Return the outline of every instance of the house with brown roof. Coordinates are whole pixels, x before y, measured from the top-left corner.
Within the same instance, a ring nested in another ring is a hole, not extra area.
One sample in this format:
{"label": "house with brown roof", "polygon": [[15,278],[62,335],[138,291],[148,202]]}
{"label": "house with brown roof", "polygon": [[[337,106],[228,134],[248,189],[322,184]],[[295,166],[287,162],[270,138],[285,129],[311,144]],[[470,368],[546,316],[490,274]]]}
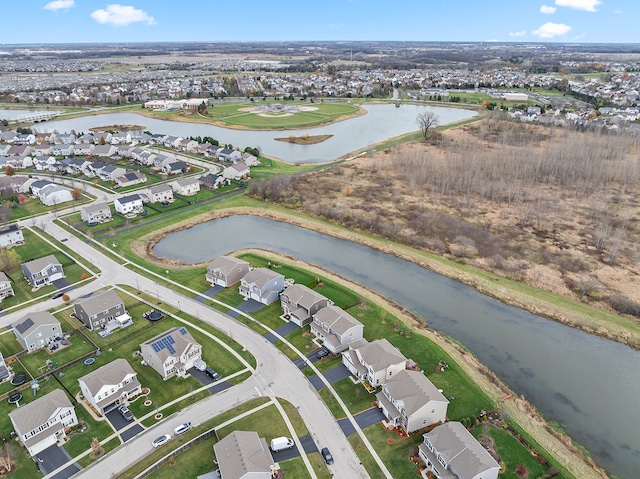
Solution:
{"label": "house with brown roof", "polygon": [[255,431],[233,431],[214,445],[214,452],[221,477],[225,479],[273,479],[277,477],[276,473],[279,469],[279,465],[274,461],[265,439],[259,437]]}
{"label": "house with brown roof", "polygon": [[363,338],[363,324],[339,307],[333,305],[329,305],[320,309],[312,315],[311,331],[320,342],[333,354],[346,350],[352,342]]}
{"label": "house with brown roof", "polygon": [[425,478],[430,471],[437,479],[497,479],[500,471],[500,465],[460,422],[448,422],[438,426],[424,435],[424,441],[419,447],[419,455],[426,465],[426,469],[423,476]]}
{"label": "house with brown roof", "polygon": [[321,308],[324,308],[330,304],[327,298],[306,286],[299,284],[293,284],[285,289],[280,295],[281,307],[285,318],[301,327],[305,326],[312,322],[312,316],[318,312]]}
{"label": "house with brown roof", "polygon": [[267,268],[256,268],[247,273],[241,280],[239,292],[246,300],[251,299],[267,305],[271,303],[277,299],[279,294],[284,288],[284,276]]}
{"label": "house with brown roof", "polygon": [[449,401],[421,371],[403,370],[394,375],[382,385],[382,389],[376,396],[378,405],[386,418],[386,422],[389,427],[400,427],[408,434],[430,425],[445,422]]}
{"label": "house with brown roof", "polygon": [[119,358],[78,379],[81,391],[84,397],[93,407],[100,414],[104,414],[114,409],[121,404],[125,404],[129,399],[141,394],[141,386],[137,378],[137,374],[125,359]]}
{"label": "house with brown roof", "polygon": [[205,279],[207,283],[214,285],[218,285],[226,288],[237,283],[252,269],[248,262],[232,256],[219,256],[208,265]]}
{"label": "house with brown roof", "polygon": [[156,336],[140,344],[143,359],[145,363],[157,371],[165,380],[173,376],[184,377],[188,375],[187,371],[193,367],[196,360],[201,359],[202,347],[193,337],[185,327],[175,327]]}
{"label": "house with brown roof", "polygon": [[78,424],[74,407],[65,393],[60,388],[55,390],[29,403],[10,412],[9,417],[19,440],[25,447],[32,457],[45,449],[66,439],[66,434],[70,428]]}
{"label": "house with brown roof", "polygon": [[352,374],[361,381],[366,381],[373,386],[380,386],[384,384],[396,374],[406,368],[407,358],[394,346],[385,338],[369,343],[365,338],[354,341],[350,344],[348,350],[342,353],[343,363]]}

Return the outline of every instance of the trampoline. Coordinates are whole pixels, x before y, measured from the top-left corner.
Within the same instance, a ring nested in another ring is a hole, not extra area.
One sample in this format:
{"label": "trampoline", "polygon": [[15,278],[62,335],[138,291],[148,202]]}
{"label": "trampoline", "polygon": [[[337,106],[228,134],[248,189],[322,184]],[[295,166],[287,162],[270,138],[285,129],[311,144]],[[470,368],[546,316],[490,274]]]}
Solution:
{"label": "trampoline", "polygon": [[15,404],[19,402],[23,397],[21,393],[18,393],[11,395],[8,399],[9,404]]}
{"label": "trampoline", "polygon": [[163,314],[161,312],[157,311],[152,311],[147,315],[146,319],[153,322],[156,321],[157,321],[163,318]]}
{"label": "trampoline", "polygon": [[88,366],[93,364],[95,362],[95,358],[91,357],[84,360],[83,363]]}
{"label": "trampoline", "polygon": [[26,380],[26,375],[23,373],[17,373],[11,380],[11,384],[14,386],[18,386],[23,384]]}

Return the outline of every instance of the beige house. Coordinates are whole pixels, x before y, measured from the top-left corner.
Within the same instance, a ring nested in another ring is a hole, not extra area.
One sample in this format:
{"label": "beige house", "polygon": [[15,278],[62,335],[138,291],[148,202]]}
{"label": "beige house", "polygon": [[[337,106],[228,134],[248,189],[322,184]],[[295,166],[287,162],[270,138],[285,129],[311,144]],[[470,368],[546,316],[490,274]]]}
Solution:
{"label": "beige house", "polygon": [[393,346],[386,338],[369,343],[364,339],[357,340],[351,343],[348,350],[342,353],[343,357],[343,363],[351,373],[361,381],[366,381],[373,386],[380,386],[385,383],[397,373],[401,371],[405,370],[407,360],[398,349]]}
{"label": "beige house", "polygon": [[206,282],[212,285],[218,285],[224,287],[228,287],[240,281],[251,269],[250,264],[246,261],[230,256],[219,256],[212,261],[207,267]]}
{"label": "beige house", "polygon": [[109,204],[105,203],[95,203],[86,206],[81,209],[81,218],[84,222],[92,224],[95,223],[100,223],[112,220],[112,213]]}
{"label": "beige house", "polygon": [[173,191],[168,184],[159,184],[161,185],[152,186],[146,190],[146,196],[149,202],[153,203],[160,202],[169,202],[174,200]]}
{"label": "beige house", "polygon": [[214,452],[222,479],[275,479],[279,466],[273,459],[265,438],[260,438],[256,432],[250,431],[234,431],[222,439],[214,445]]}
{"label": "beige house", "polygon": [[81,391],[84,397],[100,415],[112,410],[121,404],[125,404],[129,399],[141,394],[141,386],[137,378],[137,374],[125,359],[119,358],[78,379]]}
{"label": "beige house", "polygon": [[4,272],[0,272],[0,301],[6,298],[14,296],[14,292],[10,280]]}
{"label": "beige house", "polygon": [[198,179],[194,177],[182,177],[169,184],[175,194],[179,194],[183,196],[192,196],[196,194],[200,191],[200,183]]}
{"label": "beige house", "polygon": [[317,311],[313,316],[313,321],[311,324],[311,331],[331,353],[337,353],[347,349],[352,342],[363,338],[363,324],[361,323],[339,307],[333,305],[329,305]]}
{"label": "beige house", "polygon": [[318,312],[321,308],[325,308],[330,303],[328,299],[322,295],[304,285],[298,284],[293,284],[285,289],[280,295],[281,307],[285,316],[289,316],[288,320],[301,327],[311,323],[313,315]]}
{"label": "beige house", "polygon": [[391,427],[400,427],[408,434],[430,425],[445,422],[449,401],[431,382],[421,371],[404,370],[397,373],[384,384],[381,391],[376,395],[378,406],[386,417],[386,423]]}
{"label": "beige house", "polygon": [[438,426],[424,435],[424,441],[419,447],[419,455],[427,465],[422,477],[430,477],[426,474],[430,472],[438,479],[497,479],[500,471],[500,465],[482,446],[460,422],[449,422]]}
{"label": "beige house", "polygon": [[193,367],[196,360],[201,359],[202,347],[184,327],[176,327],[150,339],[140,345],[143,359],[145,363],[155,369],[165,380],[173,376],[184,377],[188,375],[187,371]]}
{"label": "beige house", "polygon": [[60,389],[55,390],[29,403],[10,412],[9,416],[16,434],[31,456],[34,456],[47,448],[65,440],[68,429],[78,424],[75,410],[65,392]]}

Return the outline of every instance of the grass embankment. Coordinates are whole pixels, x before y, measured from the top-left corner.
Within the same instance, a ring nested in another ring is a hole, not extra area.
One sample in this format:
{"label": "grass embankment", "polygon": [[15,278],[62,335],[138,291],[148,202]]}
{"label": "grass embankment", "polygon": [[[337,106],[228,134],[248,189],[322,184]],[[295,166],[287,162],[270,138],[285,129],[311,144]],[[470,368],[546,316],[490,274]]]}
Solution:
{"label": "grass embankment", "polygon": [[289,143],[293,144],[306,145],[310,145],[320,143],[332,137],[334,135],[329,134],[325,135],[311,135],[296,137],[298,136],[283,137],[275,138],[275,140]]}

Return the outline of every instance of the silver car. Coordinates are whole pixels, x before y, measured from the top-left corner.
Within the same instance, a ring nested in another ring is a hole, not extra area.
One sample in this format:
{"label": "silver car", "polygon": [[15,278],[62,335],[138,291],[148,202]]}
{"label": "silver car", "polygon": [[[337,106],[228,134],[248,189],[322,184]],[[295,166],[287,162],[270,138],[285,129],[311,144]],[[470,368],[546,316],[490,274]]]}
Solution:
{"label": "silver car", "polygon": [[157,438],[152,441],[153,448],[157,448],[167,443],[171,440],[171,437],[168,433]]}

